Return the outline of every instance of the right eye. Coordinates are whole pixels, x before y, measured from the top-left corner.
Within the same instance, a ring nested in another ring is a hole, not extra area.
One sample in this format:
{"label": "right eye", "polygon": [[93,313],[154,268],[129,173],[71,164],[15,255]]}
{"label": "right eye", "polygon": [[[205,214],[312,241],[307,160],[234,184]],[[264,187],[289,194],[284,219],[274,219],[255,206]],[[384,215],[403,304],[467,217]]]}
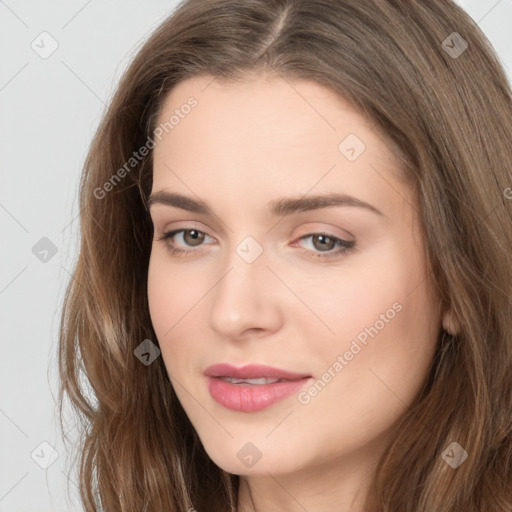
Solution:
{"label": "right eye", "polygon": [[178,254],[185,255],[197,251],[193,249],[183,249],[178,246],[175,241],[175,237],[179,234],[183,242],[181,245],[187,247],[197,247],[202,245],[206,237],[211,238],[203,232],[194,228],[189,229],[181,229],[165,232],[162,236],[157,238],[156,240],[165,242],[169,247],[172,253],[178,255]]}

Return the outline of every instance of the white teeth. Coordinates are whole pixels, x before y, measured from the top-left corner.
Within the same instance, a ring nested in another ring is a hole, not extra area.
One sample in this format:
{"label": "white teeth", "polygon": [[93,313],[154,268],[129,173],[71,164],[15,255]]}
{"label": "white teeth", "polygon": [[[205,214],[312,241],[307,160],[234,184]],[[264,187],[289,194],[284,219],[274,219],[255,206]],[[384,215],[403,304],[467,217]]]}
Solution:
{"label": "white teeth", "polygon": [[253,385],[262,385],[275,383],[280,381],[282,379],[270,378],[261,378],[243,379],[227,377],[220,377],[221,380],[234,384],[246,383]]}

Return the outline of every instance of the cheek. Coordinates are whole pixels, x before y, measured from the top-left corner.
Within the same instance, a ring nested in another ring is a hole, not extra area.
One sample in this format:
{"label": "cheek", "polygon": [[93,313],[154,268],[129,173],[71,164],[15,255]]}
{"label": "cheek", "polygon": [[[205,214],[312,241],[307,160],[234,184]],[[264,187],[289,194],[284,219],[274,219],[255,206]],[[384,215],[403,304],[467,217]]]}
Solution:
{"label": "cheek", "polygon": [[148,271],[148,296],[149,308],[153,326],[158,336],[166,337],[171,335],[171,329],[189,314],[194,306],[204,295],[208,289],[207,284],[188,266],[170,264],[164,250],[158,249],[151,256]]}
{"label": "cheek", "polygon": [[148,297],[149,309],[152,323],[156,333],[159,338],[165,330],[167,324],[167,329],[171,327],[169,313],[175,310],[176,303],[174,289],[171,285],[170,274],[165,272],[165,267],[162,261],[152,253],[149,264],[148,273]]}
{"label": "cheek", "polygon": [[[311,324],[314,320],[317,333],[321,335],[324,342],[322,346],[328,350],[348,348],[351,340],[360,334],[363,339],[365,330],[380,320],[380,316],[388,311],[388,317],[396,317],[393,305],[398,302],[417,284],[410,276],[414,273],[402,263],[402,256],[398,255],[398,250],[391,244],[381,244],[374,250],[349,258],[338,267],[326,268],[314,275],[296,281],[298,285],[295,289],[297,293],[316,315],[298,316],[296,320],[300,322],[302,318],[308,318]],[[319,319],[324,325],[320,324]]]}
{"label": "cheek", "polygon": [[[323,286],[323,294],[333,299],[316,303],[323,306],[317,312],[337,335],[323,334],[324,343],[317,343],[316,376],[320,381],[301,402],[311,414],[327,414],[331,421],[355,426],[353,417],[367,418],[379,423],[379,428],[387,428],[405,409],[405,404],[411,403],[424,382],[434,355],[440,319],[436,304],[428,289],[423,261],[417,251],[411,250],[405,257],[403,250],[389,246],[386,251],[382,245],[378,255],[368,255],[372,262],[360,260],[355,267]],[[340,408],[330,407],[339,403]]]}
{"label": "cheek", "polygon": [[169,258],[166,253],[158,248],[151,256],[148,271],[148,299],[150,315],[153,327],[161,349],[163,361],[170,375],[178,377],[180,381],[188,380],[197,373],[198,360],[204,352],[204,340],[209,338],[205,333],[208,294],[218,279],[217,274],[201,272],[197,266],[170,262]]}
{"label": "cheek", "polygon": [[[341,440],[349,432],[363,444],[390,428],[413,402],[425,381],[433,359],[437,337],[434,329],[429,327],[426,311],[419,307],[423,301],[420,297],[425,291],[422,285],[415,291],[416,297],[404,293],[398,296],[399,307],[386,315],[386,307],[390,301],[383,301],[380,308],[377,302],[366,308],[366,322],[351,323],[345,331],[343,325],[338,324],[340,332],[346,333],[330,350],[324,345],[322,356],[324,363],[316,376],[321,381],[301,397],[304,404],[304,413],[308,418],[321,416],[325,437],[332,433],[327,424],[336,425]],[[318,451],[323,449],[319,440]],[[378,317],[384,312],[384,320]]]}
{"label": "cheek", "polygon": [[[180,329],[180,323],[187,320],[188,315],[193,314],[193,305],[199,300],[201,293],[199,281],[188,275],[187,271],[169,264],[164,254],[151,255],[148,271],[148,299],[151,321],[157,337],[160,343],[164,359],[169,349],[169,341],[176,338],[175,333]],[[179,350],[179,344],[173,342],[173,349]]]}

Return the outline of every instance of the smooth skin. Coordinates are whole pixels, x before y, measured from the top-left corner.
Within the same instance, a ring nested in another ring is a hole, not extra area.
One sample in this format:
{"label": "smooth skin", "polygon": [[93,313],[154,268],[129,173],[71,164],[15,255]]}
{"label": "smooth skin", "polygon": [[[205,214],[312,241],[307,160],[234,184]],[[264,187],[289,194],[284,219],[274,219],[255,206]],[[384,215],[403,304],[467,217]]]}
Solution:
{"label": "smooth skin", "polygon": [[[316,82],[255,73],[240,81],[224,82],[209,76],[194,77],[178,84],[167,97],[158,121],[163,123],[193,95],[198,104],[159,140],[155,148],[152,192],[174,192],[209,204],[212,214],[198,213],[154,201],[150,207],[155,233],[149,267],[148,290],[151,317],[168,373],[179,400],[212,460],[225,471],[241,475],[239,511],[360,511],[367,487],[397,421],[420,391],[432,362],[441,325],[450,325],[450,312],[442,312],[428,281],[416,199],[406,182],[397,178],[399,163],[391,143],[343,98]],[[258,363],[309,374],[317,382],[331,368],[331,380],[304,404],[294,395],[259,412],[245,413],[225,409],[211,398],[203,372],[209,365],[224,362],[237,366]],[[273,216],[267,203],[282,198],[300,198],[333,193],[349,195],[381,211],[348,204]],[[375,324],[395,303],[402,308],[337,372],[332,365],[347,352],[358,335]],[[352,162],[353,154],[338,146],[352,133],[366,146],[363,152]],[[236,455],[249,442],[261,453],[261,458],[250,468]],[[262,253],[250,264],[236,250],[247,237],[252,237],[244,248],[253,256],[260,246]],[[343,253],[337,239],[355,244]],[[184,230],[167,239],[158,239],[173,230]],[[190,253],[173,254],[173,247]]]}

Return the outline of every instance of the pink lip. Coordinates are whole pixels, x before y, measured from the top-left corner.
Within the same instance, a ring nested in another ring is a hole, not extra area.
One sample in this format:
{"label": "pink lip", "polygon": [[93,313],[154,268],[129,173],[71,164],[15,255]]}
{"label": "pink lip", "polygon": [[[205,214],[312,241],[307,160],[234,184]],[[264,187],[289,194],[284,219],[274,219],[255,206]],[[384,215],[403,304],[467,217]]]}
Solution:
{"label": "pink lip", "polygon": [[[221,405],[231,410],[242,412],[256,412],[272,405],[294,394],[310,380],[311,376],[307,374],[301,374],[263,365],[249,365],[242,367],[237,367],[227,364],[217,364],[207,368],[204,373],[208,378],[208,388],[213,399]],[[268,377],[269,378],[286,379],[285,381],[262,385],[240,384],[234,384],[221,380],[220,377],[229,377],[243,379]]]}
{"label": "pink lip", "polygon": [[311,376],[308,374],[301,374],[292,372],[269,366],[253,364],[240,367],[236,367],[226,363],[211,365],[205,370],[204,374],[211,377],[222,377],[245,378],[259,378],[263,377],[270,378],[274,378],[290,380],[296,380]]}

